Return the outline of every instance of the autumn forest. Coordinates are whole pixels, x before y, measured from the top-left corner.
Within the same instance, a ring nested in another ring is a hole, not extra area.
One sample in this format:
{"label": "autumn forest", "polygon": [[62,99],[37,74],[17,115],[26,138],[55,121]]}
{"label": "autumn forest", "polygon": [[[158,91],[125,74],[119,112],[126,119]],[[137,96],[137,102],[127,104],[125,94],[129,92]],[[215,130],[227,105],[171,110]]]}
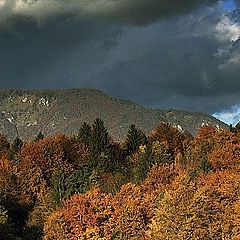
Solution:
{"label": "autumn forest", "polygon": [[222,129],[216,129],[206,125],[202,126],[196,136],[173,127],[166,123],[159,123],[151,133],[147,134],[135,125],[130,126],[125,140],[117,143],[109,134],[102,120],[98,118],[92,123],[84,123],[80,126],[78,134],[73,136],[59,135],[46,137],[40,132],[33,141],[23,142],[19,137],[10,143],[5,136],[0,135],[0,240],[7,240],[129,240],[240,240],[240,124],[228,130]]}

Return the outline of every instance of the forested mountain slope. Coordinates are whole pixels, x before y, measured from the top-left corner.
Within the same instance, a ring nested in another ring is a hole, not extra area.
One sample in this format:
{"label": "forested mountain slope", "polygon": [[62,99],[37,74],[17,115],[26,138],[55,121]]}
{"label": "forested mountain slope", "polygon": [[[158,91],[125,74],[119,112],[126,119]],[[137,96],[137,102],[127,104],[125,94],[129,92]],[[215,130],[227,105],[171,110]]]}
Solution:
{"label": "forested mountain slope", "polygon": [[201,125],[207,124],[216,127],[227,128],[225,124],[211,116],[201,113],[193,113],[175,110],[161,110],[145,108],[132,102],[110,97],[99,91],[90,89],[47,90],[22,90],[2,89],[0,92],[0,133],[4,134],[9,140],[13,140],[17,135],[25,140],[32,139],[40,130],[45,136],[49,135],[53,135],[60,132],[67,134],[76,134],[83,121],[92,122],[98,117],[104,120],[109,131],[115,140],[120,140],[125,137],[128,127],[133,123],[138,127],[148,132],[154,128],[159,122],[168,122],[182,130],[186,130],[195,135]]}

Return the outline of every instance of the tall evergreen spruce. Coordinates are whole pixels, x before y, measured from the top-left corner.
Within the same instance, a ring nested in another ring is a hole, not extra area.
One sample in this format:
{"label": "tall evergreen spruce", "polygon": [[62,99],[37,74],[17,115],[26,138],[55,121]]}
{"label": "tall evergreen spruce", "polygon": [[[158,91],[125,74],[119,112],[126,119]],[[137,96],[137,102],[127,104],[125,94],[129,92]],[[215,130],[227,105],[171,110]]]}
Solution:
{"label": "tall evergreen spruce", "polygon": [[109,169],[111,164],[110,153],[111,148],[110,137],[106,128],[105,128],[103,120],[99,118],[97,118],[94,122],[92,126],[92,130],[91,139],[89,144],[91,163],[92,161],[92,167],[97,169],[101,171],[103,170],[106,171]]}
{"label": "tall evergreen spruce", "polygon": [[106,154],[109,149],[110,145],[110,137],[106,128],[105,128],[103,120],[99,118],[97,118],[94,122],[92,126],[92,131],[90,145],[90,150],[93,155],[98,156],[102,154]]}
{"label": "tall evergreen spruce", "polygon": [[143,144],[146,144],[147,140],[146,136],[145,135],[141,130],[137,129],[135,125],[133,123],[129,128],[126,141],[126,147],[129,154],[131,154],[138,150],[139,146]]}
{"label": "tall evergreen spruce", "polygon": [[138,166],[134,169],[134,180],[136,183],[140,183],[146,178],[148,173],[150,169],[154,164],[154,162],[152,150],[151,146],[147,144],[144,149],[144,152],[142,152],[140,157],[139,158]]}
{"label": "tall evergreen spruce", "polygon": [[81,143],[84,143],[89,146],[91,140],[91,136],[92,132],[91,127],[88,123],[84,122],[81,126],[79,130],[79,132],[77,138]]}

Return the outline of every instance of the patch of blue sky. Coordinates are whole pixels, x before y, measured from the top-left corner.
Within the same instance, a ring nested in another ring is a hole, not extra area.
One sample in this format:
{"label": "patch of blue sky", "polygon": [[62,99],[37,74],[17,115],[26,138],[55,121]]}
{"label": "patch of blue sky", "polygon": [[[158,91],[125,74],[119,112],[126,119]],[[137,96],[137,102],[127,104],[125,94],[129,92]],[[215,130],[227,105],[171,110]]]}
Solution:
{"label": "patch of blue sky", "polygon": [[232,11],[236,9],[237,7],[235,0],[224,0],[220,2],[220,8],[224,11]]}
{"label": "patch of blue sky", "polygon": [[213,116],[226,123],[229,125],[232,124],[234,127],[239,121],[240,123],[240,104],[233,106],[231,109],[220,112],[214,113]]}

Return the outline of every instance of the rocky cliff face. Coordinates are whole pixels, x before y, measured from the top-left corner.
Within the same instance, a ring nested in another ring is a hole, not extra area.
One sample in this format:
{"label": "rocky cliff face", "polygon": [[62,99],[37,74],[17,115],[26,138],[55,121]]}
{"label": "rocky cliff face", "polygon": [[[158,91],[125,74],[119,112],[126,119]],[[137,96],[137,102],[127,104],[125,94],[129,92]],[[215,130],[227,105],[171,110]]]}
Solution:
{"label": "rocky cliff face", "polygon": [[171,110],[161,110],[145,108],[129,101],[109,97],[99,91],[88,89],[71,89],[67,90],[0,90],[0,132],[8,137],[9,140],[13,140],[17,135],[26,140],[31,139],[40,131],[47,135],[53,135],[59,133],[72,134],[76,134],[81,124],[85,121],[91,123],[98,117],[104,120],[109,131],[115,140],[121,140],[126,136],[127,130],[130,124],[134,123],[137,127],[141,128],[147,132],[151,131],[159,122],[168,122],[182,131],[186,130],[195,135],[201,125],[207,124],[219,128],[227,128],[225,124],[213,117],[202,113],[192,113],[183,111]]}

